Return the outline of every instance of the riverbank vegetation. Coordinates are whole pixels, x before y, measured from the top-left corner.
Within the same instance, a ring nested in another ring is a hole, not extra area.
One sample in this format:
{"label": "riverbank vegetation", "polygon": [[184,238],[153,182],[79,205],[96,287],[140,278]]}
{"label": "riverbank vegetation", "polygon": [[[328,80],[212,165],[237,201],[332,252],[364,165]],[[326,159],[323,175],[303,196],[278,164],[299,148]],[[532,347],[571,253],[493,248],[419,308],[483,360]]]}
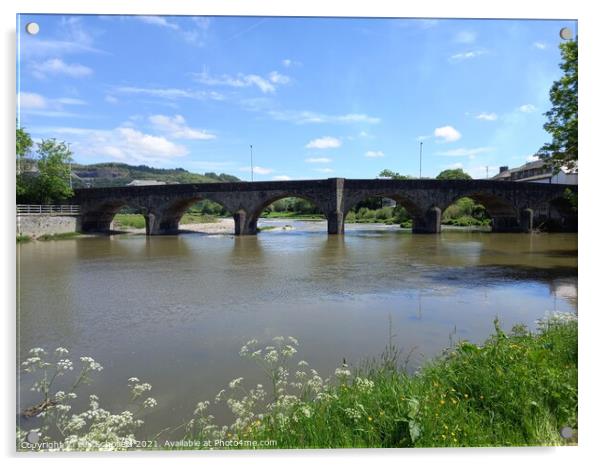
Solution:
{"label": "riverbank vegetation", "polygon": [[[141,229],[145,228],[145,219],[142,214],[130,213],[117,213],[114,218],[114,225],[116,229],[124,228]],[[219,221],[219,217],[212,215],[195,212],[186,212],[180,220],[180,225],[206,223],[215,223]]]}
{"label": "riverbank vegetation", "polygon": [[65,232],[63,233],[47,234],[43,234],[38,236],[34,236],[18,234],[16,238],[16,243],[22,243],[29,242],[33,240],[40,241],[47,241],[62,240],[78,238],[82,235],[77,232]]}
{"label": "riverbank vegetation", "polygon": [[[576,442],[560,437],[562,427],[577,428],[577,322],[574,314],[553,314],[538,322],[538,329],[532,332],[522,325],[516,326],[507,334],[495,320],[494,333],[481,345],[461,340],[411,375],[405,369],[404,355],[390,342],[379,359],[368,361],[353,370],[344,363],[328,378],[324,379],[298,356],[298,341],[293,338],[276,337],[266,347],[253,340],[241,347],[240,355],[256,365],[266,376],[266,383],[249,388],[241,377],[235,378],[214,399],[199,402],[191,419],[180,426],[164,429],[157,437],[141,439],[136,436],[144,415],[162,401],[149,396],[152,386],[132,376],[128,382],[131,392],[130,409],[116,414],[101,408],[99,398],[93,394],[85,411],[76,414],[71,410],[78,384],[90,382],[92,373],[103,368],[90,357],[79,358],[81,367],[69,389],[56,392],[52,384],[74,372],[74,364],[65,348],[58,348],[52,356],[40,348],[33,348],[22,366],[25,371],[41,375],[33,388],[42,395],[39,403],[25,410],[24,415],[39,418],[38,432],[42,440],[63,442],[60,449],[71,450],[125,449],[139,447],[141,442],[154,448],[250,448],[266,445],[273,448],[428,447],[558,445]],[[229,408],[235,419],[231,425],[218,425],[211,412],[213,405],[223,403]],[[27,450],[26,432],[18,431],[19,448]],[[182,441],[174,443],[160,443],[161,436]]]}

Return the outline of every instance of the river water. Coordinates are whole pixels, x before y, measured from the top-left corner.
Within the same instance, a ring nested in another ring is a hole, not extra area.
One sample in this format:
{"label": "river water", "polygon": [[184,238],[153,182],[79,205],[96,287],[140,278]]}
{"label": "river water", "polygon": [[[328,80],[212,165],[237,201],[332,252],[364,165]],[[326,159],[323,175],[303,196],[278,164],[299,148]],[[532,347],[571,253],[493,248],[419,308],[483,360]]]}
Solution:
{"label": "river water", "polygon": [[[273,229],[252,237],[193,234],[150,238],[140,235],[121,235],[18,244],[19,283],[18,344],[21,354],[36,346],[51,349],[61,346],[69,348],[73,357],[92,355],[105,369],[94,376],[93,384],[82,389],[81,404],[89,393],[99,394],[102,406],[112,410],[128,409],[127,378],[134,376],[151,383],[158,406],[145,419],[148,434],[189,420],[197,401],[211,399],[235,377],[244,377],[249,383],[266,382],[259,369],[238,355],[240,347],[253,337],[266,344],[276,335],[293,336],[299,340],[299,356],[324,375],[330,374],[345,360],[353,366],[382,352],[392,332],[394,344],[411,353],[409,368],[415,368],[459,338],[481,342],[493,331],[493,320],[498,315],[505,330],[520,322],[534,329],[534,321],[549,311],[577,312],[577,234],[494,234],[486,232],[445,231],[440,235],[414,235],[397,227],[347,224],[345,236],[327,236],[325,222],[269,221],[259,223],[279,227],[291,223],[293,230]],[[38,400],[37,394],[28,390],[32,380],[30,374],[19,374],[20,411]],[[216,414],[226,419],[221,407]]]}

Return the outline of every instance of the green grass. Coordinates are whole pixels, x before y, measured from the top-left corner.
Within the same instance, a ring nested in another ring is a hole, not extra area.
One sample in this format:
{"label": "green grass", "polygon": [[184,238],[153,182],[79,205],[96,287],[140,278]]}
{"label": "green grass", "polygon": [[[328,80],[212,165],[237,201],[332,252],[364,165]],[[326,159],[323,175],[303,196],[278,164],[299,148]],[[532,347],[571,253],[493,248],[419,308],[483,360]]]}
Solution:
{"label": "green grass", "polygon": [[282,228],[280,227],[279,227],[271,225],[267,225],[267,226],[258,227],[257,230],[259,232],[272,230]]}
{"label": "green grass", "polygon": [[65,233],[50,234],[46,234],[36,237],[36,239],[40,241],[44,241],[63,240],[76,238],[82,235],[79,234],[81,233],[75,232],[67,232]]}
{"label": "green grass", "polygon": [[414,374],[409,376],[397,366],[395,351],[390,351],[380,361],[367,364],[355,375],[371,381],[374,387],[370,390],[356,379],[329,388],[327,397],[305,403],[311,409],[311,416],[296,415],[304,404],[293,407],[285,422],[275,413],[268,414],[261,422],[240,433],[240,438],[277,440],[279,448],[419,447],[559,445],[568,443],[558,435],[563,426],[577,427],[577,322],[548,324],[541,333],[534,334],[519,326],[509,335],[502,332],[496,322],[496,332],[481,346],[462,341]]}
{"label": "green grass", "polygon": [[22,243],[29,242],[32,240],[31,236],[19,234],[19,235],[16,236],[16,242],[18,243]]}
{"label": "green grass", "polygon": [[[143,215],[139,214],[129,214],[117,213],[114,218],[114,223],[116,227],[127,228],[133,228],[140,229],[145,228],[145,220]],[[181,217],[180,224],[211,223],[215,223],[219,221],[219,218],[213,215],[194,213],[186,213]]]}
{"label": "green grass", "polygon": [[294,212],[277,212],[272,212],[261,214],[261,218],[269,218],[267,219],[278,218],[295,219],[304,220],[323,220],[326,218],[320,214],[305,214]]}
{"label": "green grass", "polygon": [[143,215],[139,214],[129,214],[117,213],[114,218],[114,223],[116,226],[130,228],[137,228],[135,229],[145,228],[145,220]]}
{"label": "green grass", "polygon": [[186,224],[207,223],[215,223],[219,222],[219,217],[213,215],[194,213],[185,213],[182,217],[179,224]]}
{"label": "green grass", "polygon": [[464,227],[471,226],[490,226],[492,220],[488,219],[480,220],[470,216],[466,215],[455,218],[446,218],[442,219],[442,225],[448,225]]}

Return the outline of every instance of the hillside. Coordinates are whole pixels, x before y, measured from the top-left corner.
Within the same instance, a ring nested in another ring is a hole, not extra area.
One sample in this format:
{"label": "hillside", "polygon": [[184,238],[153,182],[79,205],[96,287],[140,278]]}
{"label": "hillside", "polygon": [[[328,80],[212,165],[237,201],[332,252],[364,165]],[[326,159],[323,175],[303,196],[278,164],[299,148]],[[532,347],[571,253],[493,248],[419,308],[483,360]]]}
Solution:
{"label": "hillside", "polygon": [[209,172],[202,174],[193,173],[181,168],[171,169],[162,169],[149,167],[144,165],[134,166],[122,163],[101,163],[88,165],[72,164],[73,188],[86,187],[101,187],[124,186],[135,180],[154,180],[169,183],[204,183],[241,181],[240,179],[232,175]]}

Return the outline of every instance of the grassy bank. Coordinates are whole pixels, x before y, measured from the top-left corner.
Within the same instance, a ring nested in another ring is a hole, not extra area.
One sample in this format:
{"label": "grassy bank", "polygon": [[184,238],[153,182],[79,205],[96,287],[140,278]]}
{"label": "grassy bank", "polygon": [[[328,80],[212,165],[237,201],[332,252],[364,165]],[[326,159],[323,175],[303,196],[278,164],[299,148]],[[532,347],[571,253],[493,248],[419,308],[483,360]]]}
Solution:
{"label": "grassy bank", "polygon": [[[132,394],[127,411],[115,413],[100,408],[98,396],[90,395],[89,410],[73,413],[70,400],[75,399],[78,385],[90,381],[93,373],[103,368],[91,358],[82,356],[79,375],[65,348],[57,348],[53,356],[41,348],[33,348],[22,366],[25,371],[40,374],[36,384],[41,395],[40,403],[25,410],[40,419],[39,433],[44,441],[63,441],[63,450],[125,449],[141,440],[150,441],[150,448],[162,449],[233,448],[298,448],[511,446],[576,444],[576,439],[563,439],[559,432],[564,426],[577,429],[577,320],[573,314],[556,314],[540,322],[538,331],[530,332],[522,325],[505,334],[496,320],[493,335],[481,346],[462,340],[413,374],[408,374],[404,367],[404,356],[390,343],[379,359],[366,362],[353,371],[344,364],[325,380],[303,360],[298,360],[298,343],[294,338],[275,337],[268,346],[260,347],[255,339],[241,348],[240,355],[257,365],[268,376],[266,385],[246,386],[242,377],[234,379],[211,401],[200,401],[190,420],[178,426],[163,428],[160,435],[183,442],[157,442],[158,435],[140,439],[138,432],[145,416],[162,401],[149,396],[153,386],[134,377],[127,380]],[[214,404],[226,404],[236,420],[231,424],[219,426],[211,413]],[[61,386],[69,386],[64,377],[74,377],[71,389],[54,393],[52,386],[59,378]],[[18,431],[19,443],[24,441],[26,432]]]}
{"label": "grassy bank", "polygon": [[81,234],[77,232],[66,232],[64,233],[49,234],[45,234],[38,236],[33,237],[26,235],[17,235],[17,243],[29,242],[33,240],[42,241],[46,241],[63,240],[76,238],[81,236]]}
{"label": "grassy bank", "polygon": [[[145,220],[143,215],[139,214],[129,214],[117,213],[114,218],[114,224],[116,228],[130,228],[141,229],[145,228]],[[212,223],[216,223],[219,222],[219,217],[213,215],[194,213],[186,213],[181,217],[180,224]]]}
{"label": "grassy bank", "polygon": [[[369,363],[352,375],[347,368],[338,368],[335,381],[326,382],[313,394],[309,374],[301,376],[301,393],[288,402],[275,400],[265,415],[250,419],[230,431],[232,436],[239,439],[276,440],[278,448],[418,447],[559,445],[568,443],[558,435],[563,426],[577,427],[577,322],[564,318],[556,318],[543,324],[540,333],[531,333],[521,326],[516,326],[510,334],[505,334],[496,323],[496,332],[481,346],[462,341],[416,373],[408,376],[399,366],[399,356],[394,348],[388,348],[381,360]],[[297,372],[307,372],[302,366]],[[199,440],[208,436],[196,435]]]}
{"label": "grassy bank", "polygon": [[309,220],[314,220],[318,221],[321,220],[325,220],[324,216],[320,214],[306,214],[298,212],[282,211],[283,212],[275,211],[269,212],[264,212],[261,217],[267,219],[286,219]]}

